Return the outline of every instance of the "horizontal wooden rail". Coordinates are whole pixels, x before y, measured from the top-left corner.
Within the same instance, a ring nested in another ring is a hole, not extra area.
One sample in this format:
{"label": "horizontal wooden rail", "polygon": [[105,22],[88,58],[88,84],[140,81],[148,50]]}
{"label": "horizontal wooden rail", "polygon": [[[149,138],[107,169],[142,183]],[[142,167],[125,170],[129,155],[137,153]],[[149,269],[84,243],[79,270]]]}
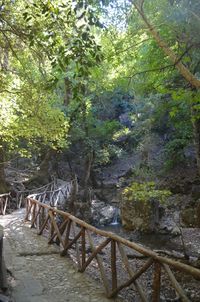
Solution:
{"label": "horizontal wooden rail", "polygon": [[[67,255],[69,251],[75,244],[76,260],[80,272],[86,271],[85,270],[95,258],[97,263],[105,290],[108,297],[113,297],[120,291],[127,287],[132,286],[136,291],[142,301],[149,301],[139,279],[140,276],[147,272],[150,267],[155,270],[152,279],[152,301],[159,301],[162,288],[162,280],[161,275],[164,274],[166,279],[167,277],[175,291],[184,301],[189,301],[181,286],[176,279],[174,275],[177,271],[191,275],[195,280],[200,280],[200,270],[188,265],[159,255],[153,251],[121,237],[113,233],[98,229],[91,225],[70,214],[44,204],[31,198],[26,198],[26,220],[31,220],[31,227],[37,227],[40,236],[43,232],[49,233],[49,244],[54,242],[60,245],[62,256]],[[140,268],[133,267],[133,263],[130,263],[126,253],[126,249],[131,249],[149,258],[146,263],[143,262]],[[128,279],[122,281],[117,271],[117,262],[119,258],[128,274]],[[103,237],[103,241],[99,242],[99,246],[95,246],[91,233]],[[101,256],[102,252],[106,254],[107,258],[110,257],[109,264],[109,278],[108,275],[108,264],[104,269],[104,262]]]}

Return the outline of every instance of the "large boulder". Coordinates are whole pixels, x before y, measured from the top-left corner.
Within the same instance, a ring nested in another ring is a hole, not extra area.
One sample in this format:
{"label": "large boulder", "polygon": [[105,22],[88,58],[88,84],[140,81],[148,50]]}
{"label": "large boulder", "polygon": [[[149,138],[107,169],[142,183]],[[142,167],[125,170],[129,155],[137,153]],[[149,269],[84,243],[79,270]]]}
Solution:
{"label": "large boulder", "polygon": [[170,192],[165,190],[158,190],[155,183],[151,182],[141,183],[133,182],[130,186],[126,187],[122,192],[120,205],[121,213],[121,219],[123,227],[130,230],[138,230],[148,232],[158,231],[160,218],[164,215],[164,210],[161,206],[166,200],[166,198],[170,196]]}
{"label": "large boulder", "polygon": [[134,200],[130,202],[130,201],[126,199],[122,199],[120,210],[121,210],[121,216],[122,226],[127,229],[130,230],[138,230],[146,232],[151,232],[156,230],[159,222],[159,205],[158,201],[153,199],[146,201]]}
{"label": "large boulder", "polygon": [[183,224],[187,227],[200,227],[200,201],[198,201],[194,207],[190,207],[186,208],[181,211],[181,219]]}

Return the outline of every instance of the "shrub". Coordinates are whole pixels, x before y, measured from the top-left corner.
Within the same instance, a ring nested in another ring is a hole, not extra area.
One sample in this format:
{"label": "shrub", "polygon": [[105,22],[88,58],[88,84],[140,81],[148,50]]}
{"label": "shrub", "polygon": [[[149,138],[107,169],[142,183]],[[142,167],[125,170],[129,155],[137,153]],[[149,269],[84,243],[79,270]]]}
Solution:
{"label": "shrub", "polygon": [[188,140],[183,138],[175,138],[167,143],[165,146],[164,153],[165,151],[165,167],[166,169],[170,169],[174,166],[185,162],[184,148],[188,145]]}
{"label": "shrub", "polygon": [[142,183],[133,182],[132,184],[123,190],[123,197],[124,197],[130,201],[134,201],[148,202],[149,200],[156,199],[160,201],[162,203],[164,203],[167,197],[171,196],[171,192],[167,190],[160,190],[156,189],[156,186],[154,182],[150,182]]}

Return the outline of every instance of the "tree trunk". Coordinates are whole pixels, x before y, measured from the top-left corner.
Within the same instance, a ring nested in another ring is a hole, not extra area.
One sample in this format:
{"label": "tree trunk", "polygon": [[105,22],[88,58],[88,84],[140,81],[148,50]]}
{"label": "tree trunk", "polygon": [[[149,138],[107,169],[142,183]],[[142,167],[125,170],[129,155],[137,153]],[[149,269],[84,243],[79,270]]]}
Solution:
{"label": "tree trunk", "polygon": [[[176,54],[168,45],[162,38],[159,33],[151,23],[148,19],[144,12],[143,8],[144,0],[140,0],[140,5],[136,4],[133,0],[130,0],[130,1],[138,12],[146,25],[149,31],[156,41],[158,45],[164,52],[168,57],[180,73],[190,85],[191,87],[197,91],[199,91],[200,87],[200,80],[193,75],[190,71],[181,61],[177,56]],[[192,108],[191,112],[191,116],[193,125],[193,131],[194,141],[196,149],[196,157],[198,173],[200,176],[200,121],[198,112],[197,112]]]}
{"label": "tree trunk", "polygon": [[53,166],[53,162],[55,159],[56,151],[51,149],[52,150],[47,151],[47,152],[43,160],[40,165],[39,170],[32,176],[30,180],[25,183],[25,186],[29,188],[36,187],[44,185],[48,183],[52,180]]}
{"label": "tree trunk", "polygon": [[4,159],[5,161],[4,156],[4,152],[3,147],[0,147],[0,194],[1,194],[9,192],[9,189],[5,179],[5,172],[4,167],[5,169]]}
{"label": "tree trunk", "polygon": [[96,174],[94,170],[95,169],[91,169],[90,176],[91,183],[93,188],[99,188],[99,185],[96,178]]}
{"label": "tree trunk", "polygon": [[137,6],[133,0],[131,0],[131,2],[134,6],[140,15],[147,27],[151,34],[154,38],[159,46],[169,58],[171,61],[179,71],[181,75],[185,78],[187,82],[191,84],[191,86],[197,88],[195,89],[200,89],[200,80],[194,76],[184,64],[180,61],[178,56],[176,54],[167,44],[162,38],[158,32],[155,28],[150,22],[146,16],[141,5],[141,7]]}
{"label": "tree trunk", "polygon": [[85,168],[84,185],[84,192],[83,201],[86,202],[90,202],[90,198],[89,189],[89,182],[91,174],[92,165],[94,160],[94,152],[92,152],[88,154],[86,158],[85,164]]}
{"label": "tree trunk", "polygon": [[66,201],[66,203],[65,207],[66,207],[68,212],[74,215],[76,215],[76,209],[77,211],[75,204],[77,200],[78,186],[77,176],[74,173],[73,180],[73,185],[71,193],[69,200]]}

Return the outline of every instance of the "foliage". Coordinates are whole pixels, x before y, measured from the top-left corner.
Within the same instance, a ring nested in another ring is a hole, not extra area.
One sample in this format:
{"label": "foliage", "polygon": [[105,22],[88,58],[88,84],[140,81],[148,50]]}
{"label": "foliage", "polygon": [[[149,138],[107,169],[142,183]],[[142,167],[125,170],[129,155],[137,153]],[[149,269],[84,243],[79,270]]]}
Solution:
{"label": "foliage", "polygon": [[9,149],[18,147],[25,156],[24,149],[20,147],[26,143],[27,150],[30,145],[44,145],[58,149],[68,146],[67,140],[72,121],[71,115],[74,114],[62,106],[65,93],[65,88],[63,84],[66,77],[69,81],[71,100],[77,103],[79,108],[84,101],[85,88],[90,68],[100,61],[100,48],[97,44],[91,30],[93,26],[100,26],[96,13],[88,4],[81,1],[76,3],[61,1],[17,1],[5,1],[1,6],[0,25],[0,46],[2,51],[1,62],[2,67],[0,92],[1,118],[0,126],[1,132],[0,141],[5,143]]}
{"label": "foliage", "polygon": [[176,165],[183,163],[184,163],[185,160],[184,149],[188,144],[188,140],[182,139],[176,138],[178,139],[174,139],[168,142],[165,147],[165,155],[166,159],[165,164],[165,168],[169,169]]}
{"label": "foliage", "polygon": [[123,190],[123,196],[130,201],[130,202],[135,200],[147,203],[150,200],[155,199],[161,202],[162,203],[164,203],[167,197],[171,196],[171,192],[167,190],[160,190],[156,189],[156,185],[154,182],[150,182],[142,183],[133,182],[131,185]]}
{"label": "foliage", "polygon": [[[14,1],[4,1],[0,7],[0,63],[1,67],[0,82],[0,142],[7,154],[14,149],[28,156],[28,150],[51,149],[61,150],[80,143],[81,156],[86,156],[90,153],[95,153],[95,165],[106,164],[126,151],[132,152],[136,149],[142,153],[151,144],[150,140],[155,132],[164,140],[167,164],[173,164],[183,158],[183,148],[192,142],[194,135],[193,130],[195,122],[200,117],[199,92],[191,89],[169,58],[157,44],[145,27],[141,18],[132,5],[132,1],[114,0],[99,1],[95,0],[63,1],[36,0],[32,1],[16,0]],[[173,1],[158,0],[144,2],[143,10],[149,20],[157,29],[160,36],[176,54],[179,61],[198,78],[200,73],[199,33],[200,17],[199,19],[200,5],[197,1]],[[126,114],[126,122],[122,121]]]}
{"label": "foliage", "polygon": [[137,179],[138,179],[143,182],[146,182],[151,181],[157,177],[159,173],[153,167],[149,167],[149,165],[140,165],[136,166],[132,169],[132,178]]}

